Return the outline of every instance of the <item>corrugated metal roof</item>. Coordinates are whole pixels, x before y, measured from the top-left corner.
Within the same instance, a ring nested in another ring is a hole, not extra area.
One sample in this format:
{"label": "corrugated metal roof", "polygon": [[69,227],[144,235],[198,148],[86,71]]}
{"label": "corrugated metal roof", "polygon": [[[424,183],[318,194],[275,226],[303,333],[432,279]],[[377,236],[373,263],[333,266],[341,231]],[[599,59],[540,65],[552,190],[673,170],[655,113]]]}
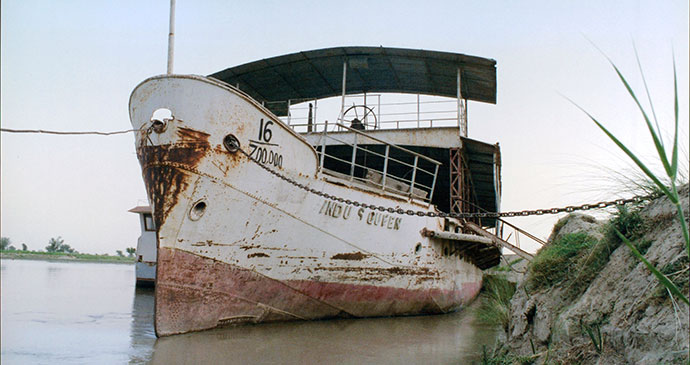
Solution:
{"label": "corrugated metal roof", "polygon": [[343,63],[348,62],[346,89],[348,94],[379,92],[408,93],[452,97],[457,97],[457,69],[461,70],[463,98],[496,104],[496,60],[453,53],[423,50],[376,47],[337,47],[296,53],[261,60],[225,69],[209,76],[240,88],[256,100],[263,103],[277,116],[287,115],[287,101],[317,99],[340,95],[342,91]]}

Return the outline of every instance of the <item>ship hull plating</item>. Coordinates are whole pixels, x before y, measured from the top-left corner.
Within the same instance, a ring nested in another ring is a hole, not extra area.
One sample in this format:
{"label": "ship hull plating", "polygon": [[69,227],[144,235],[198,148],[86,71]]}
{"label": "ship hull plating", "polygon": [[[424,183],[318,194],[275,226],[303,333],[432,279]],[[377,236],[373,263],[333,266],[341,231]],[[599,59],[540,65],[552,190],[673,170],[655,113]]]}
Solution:
{"label": "ship hull plating", "polygon": [[[135,88],[130,101],[130,117],[135,128],[141,129],[136,141],[138,154],[157,229],[158,249],[155,318],[156,334],[161,336],[207,329],[229,324],[342,317],[361,317],[442,313],[458,309],[472,300],[481,288],[482,271],[463,258],[448,253],[448,242],[421,236],[422,228],[443,230],[443,220],[438,218],[401,215],[366,209],[330,200],[297,187],[263,169],[259,163],[306,187],[348,200],[407,210],[433,210],[433,206],[386,194],[379,194],[347,185],[319,172],[317,153],[306,141],[261,106],[237,90],[213,80],[195,76],[169,76],[150,78]],[[172,116],[154,128],[150,119],[161,108],[168,109]],[[226,147],[229,134],[239,142],[240,148],[261,162],[254,162],[241,152]]]}

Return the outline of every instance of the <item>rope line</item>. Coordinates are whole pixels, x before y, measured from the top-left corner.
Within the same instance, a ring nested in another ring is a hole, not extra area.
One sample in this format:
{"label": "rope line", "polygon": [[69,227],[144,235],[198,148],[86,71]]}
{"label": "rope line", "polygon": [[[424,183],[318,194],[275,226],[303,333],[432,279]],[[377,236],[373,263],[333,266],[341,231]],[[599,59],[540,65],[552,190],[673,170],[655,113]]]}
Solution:
{"label": "rope line", "polygon": [[0,127],[0,131],[3,132],[25,134],[43,134],[66,135],[101,135],[106,136],[126,133],[139,131],[138,129],[134,129],[117,131],[106,132],[92,131],[62,131],[40,130],[17,129],[1,128]]}

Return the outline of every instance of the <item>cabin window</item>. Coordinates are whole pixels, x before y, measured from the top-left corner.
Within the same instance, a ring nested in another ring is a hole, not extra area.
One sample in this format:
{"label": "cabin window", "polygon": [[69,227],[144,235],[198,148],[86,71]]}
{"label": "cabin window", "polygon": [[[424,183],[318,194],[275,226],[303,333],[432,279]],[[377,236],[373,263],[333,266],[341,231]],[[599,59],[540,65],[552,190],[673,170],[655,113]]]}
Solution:
{"label": "cabin window", "polygon": [[145,231],[155,231],[155,228],[153,219],[151,214],[144,214],[144,225]]}

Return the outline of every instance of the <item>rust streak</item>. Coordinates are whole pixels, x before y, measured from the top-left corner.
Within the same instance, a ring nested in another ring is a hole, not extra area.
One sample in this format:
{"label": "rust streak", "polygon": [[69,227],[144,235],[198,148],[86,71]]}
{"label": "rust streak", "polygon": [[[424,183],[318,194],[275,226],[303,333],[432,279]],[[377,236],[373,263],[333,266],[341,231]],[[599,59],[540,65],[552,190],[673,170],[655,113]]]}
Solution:
{"label": "rust streak", "polygon": [[338,260],[362,260],[367,257],[370,256],[358,251],[359,252],[349,253],[339,253],[331,257],[331,259]]}
{"label": "rust streak", "polygon": [[252,253],[247,255],[247,258],[260,257],[270,257],[270,256],[262,252],[255,252],[257,253]]}
{"label": "rust streak", "polygon": [[172,162],[179,164],[192,170],[196,168],[209,149],[208,134],[186,128],[181,128],[176,131],[180,141],[174,144],[154,146],[141,146],[138,150],[138,157],[143,171],[143,175],[149,197],[153,204],[153,214],[156,227],[160,228],[172,209],[177,203],[179,194],[189,186],[191,173],[183,169],[164,164]]}

